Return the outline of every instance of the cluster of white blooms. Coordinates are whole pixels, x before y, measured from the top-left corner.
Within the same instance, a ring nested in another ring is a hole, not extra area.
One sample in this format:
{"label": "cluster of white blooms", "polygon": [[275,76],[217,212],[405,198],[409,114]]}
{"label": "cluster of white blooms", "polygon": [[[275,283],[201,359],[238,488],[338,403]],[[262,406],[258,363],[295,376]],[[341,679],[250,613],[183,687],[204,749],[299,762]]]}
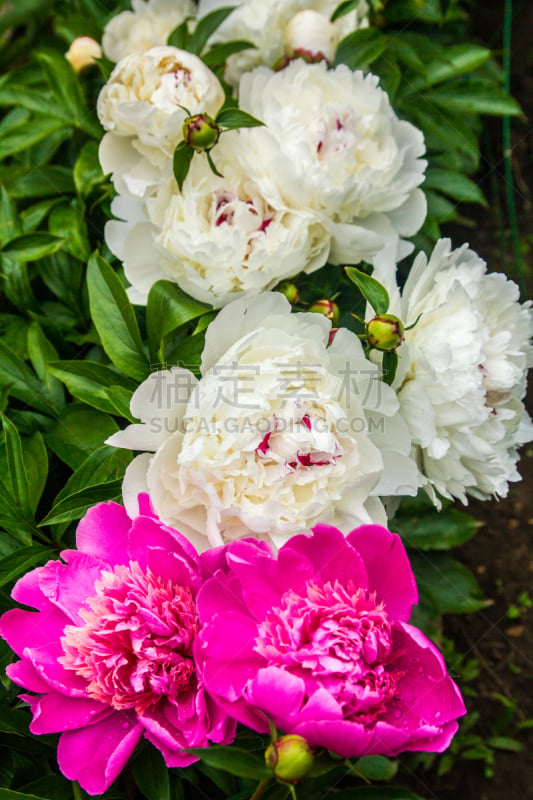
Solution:
{"label": "cluster of white blooms", "polygon": [[394,385],[399,397],[402,415],[408,425],[413,444],[413,452],[426,488],[435,499],[435,491],[447,498],[458,498],[465,502],[467,494],[481,499],[506,496],[509,482],[520,478],[516,468],[518,446],[533,439],[533,427],[522,402],[526,389],[527,370],[533,363],[531,303],[519,304],[519,288],[503,274],[487,274],[485,262],[467,246],[452,250],[450,240],[439,240],[429,259],[422,252],[416,259],[401,294],[396,284],[396,265],[388,258],[377,258],[374,274],[386,287],[392,300],[390,309],[408,326],[418,321],[405,335],[405,341],[398,350],[399,366]]}
{"label": "cluster of white blooms", "polygon": [[[131,301],[145,305],[152,285],[161,278],[172,281],[190,295],[222,311],[207,329],[200,379],[180,366],[154,374],[134,392],[130,413],[142,421],[111,437],[110,444],[145,452],[134,460],[124,482],[125,503],[134,514],[138,492],[148,491],[159,518],[185,532],[200,550],[250,533],[280,546],[286,538],[320,521],[331,521],[346,531],[365,521],[386,522],[383,498],[416,493],[423,486],[433,499],[502,496],[517,475],[517,448],[533,436],[522,400],[531,353],[532,318],[529,305],[518,303],[518,288],[504,276],[487,274],[484,262],[465,246],[452,252],[449,241],[439,242],[430,258],[418,255],[402,293],[396,282],[396,263],[414,249],[410,240],[426,218],[424,140],[420,130],[397,117],[376,76],[333,63],[341,38],[369,24],[366,0],[332,22],[336,0],[240,0],[208,41],[207,48],[243,39],[254,46],[229,55],[222,71],[230,102],[263,124],[219,131],[215,125],[227,98],[221,82],[198,56],[166,44],[171,30],[186,20],[191,34],[199,18],[228,6],[227,0],[200,0],[197,10],[186,0],[133,0],[133,11],[120,14],[108,24],[102,44],[106,56],[118,62],[98,100],[98,114],[105,132],[100,148],[100,161],[118,191],[105,232],[108,247],[123,263]],[[398,367],[392,387],[382,381],[379,351],[365,351],[357,337],[342,327],[332,338],[329,320],[314,314],[292,314],[285,298],[269,291],[286,278],[363,261],[374,263],[374,276],[387,288],[396,325]],[[209,153],[192,152],[187,175],[177,184],[173,163],[176,147],[190,147],[187,118],[197,115],[216,131]]]}

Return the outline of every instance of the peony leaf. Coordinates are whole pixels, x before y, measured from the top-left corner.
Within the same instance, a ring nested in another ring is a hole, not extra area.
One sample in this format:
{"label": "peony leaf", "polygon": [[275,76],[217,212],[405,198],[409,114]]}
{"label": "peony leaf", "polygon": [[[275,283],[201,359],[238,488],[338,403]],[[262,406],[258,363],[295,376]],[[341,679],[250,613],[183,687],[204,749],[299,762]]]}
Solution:
{"label": "peony leaf", "polygon": [[55,504],[87,487],[105,483],[111,480],[115,480],[123,477],[125,469],[132,457],[130,451],[112,447],[105,444],[92,451],[71,476],[64,487],[57,495],[55,499]]}
{"label": "peony leaf", "polygon": [[360,4],[360,0],[344,0],[335,10],[330,17],[330,21],[334,22],[338,19],[347,14],[354,9],[356,9]]}
{"label": "peony leaf", "polygon": [[192,159],[195,151],[182,140],[177,147],[174,153],[173,160],[173,172],[180,191],[182,190],[184,182],[187,176]]}
{"label": "peony leaf", "polygon": [[246,112],[234,107],[228,107],[221,110],[216,119],[217,124],[229,130],[244,127],[253,127],[262,126],[265,124]]}
{"label": "peony leaf", "polygon": [[57,416],[57,411],[48,398],[41,382],[23,360],[0,340],[0,388],[10,384],[10,394],[28,405],[49,416],[53,417]]}
{"label": "peony leaf", "polygon": [[[136,387],[135,383],[109,367],[96,362],[86,361],[55,361],[49,363],[48,370],[52,375],[66,385],[73,397],[93,407],[110,414],[117,414],[114,401],[110,399],[110,390],[121,388],[128,393],[128,399]],[[126,418],[130,417],[128,412]]]}
{"label": "peony leaf", "polygon": [[425,74],[412,78],[405,86],[405,95],[417,93],[424,88],[428,88],[440,83],[448,81],[461,75],[479,68],[491,57],[491,50],[480,46],[468,43],[469,44],[460,44],[437,50],[437,56],[427,64]]}
{"label": "peony leaf", "polygon": [[477,203],[487,207],[487,203],[479,186],[463,174],[450,170],[438,168],[428,168],[426,172],[426,178],[424,184],[424,189],[434,189],[447,195],[455,200],[462,202]]}
{"label": "peony leaf", "polygon": [[232,12],[236,6],[227,6],[215,10],[205,16],[199,20],[194,31],[189,40],[187,49],[194,54],[200,55],[208,40],[211,36]]}
{"label": "peony leaf", "polygon": [[349,34],[339,43],[335,57],[335,66],[342,64],[347,65],[350,69],[354,70],[370,64],[378,58],[385,50],[387,43],[387,37],[375,28],[366,28],[357,30]]}
{"label": "peony leaf", "polygon": [[162,362],[164,361],[164,347],[167,337],[180,326],[211,311],[211,307],[192,298],[184,292],[175,284],[169,281],[162,280],[156,282],[150,289],[147,303],[146,318],[149,345],[152,356]]}
{"label": "peony leaf", "polygon": [[429,91],[425,91],[418,97],[417,102],[432,103],[449,111],[456,111],[461,113],[472,114],[521,116],[523,112],[518,103],[504,91],[488,81],[466,81],[462,83],[458,82],[448,88],[437,88]]}
{"label": "peony leaf", "polygon": [[167,42],[168,45],[184,50],[188,50],[189,31],[188,30],[188,20],[185,19],[172,31],[168,37]]}
{"label": "peony leaf", "polygon": [[382,362],[382,377],[384,382],[388,385],[392,385],[396,374],[398,363],[398,356],[395,350],[388,352],[384,352]]}
{"label": "peony leaf", "polygon": [[196,756],[205,763],[213,767],[221,769],[239,777],[260,780],[267,779],[273,776],[270,768],[266,766],[264,760],[259,758],[249,751],[240,748],[213,746],[208,748],[187,748],[186,751]]}
{"label": "peony leaf", "polygon": [[439,615],[450,613],[469,613],[486,607],[491,601],[486,600],[475,577],[463,564],[444,553],[431,553],[431,559],[425,554],[410,550],[410,558],[420,595],[426,599]]}
{"label": "peony leaf", "polygon": [[398,771],[398,762],[381,755],[376,755],[372,756],[363,756],[354,762],[355,769],[371,781],[388,781],[392,780]]}
{"label": "peony leaf", "polygon": [[55,425],[44,434],[46,444],[67,464],[73,469],[77,469],[94,450],[99,447],[106,438],[120,429],[112,417],[81,404],[71,402],[60,415]]}
{"label": "peony leaf", "polygon": [[47,525],[58,524],[80,519],[90,507],[97,503],[111,501],[120,501],[121,495],[122,479],[117,479],[85,488],[64,498],[58,503],[54,504],[53,508],[39,524],[40,527]]}
{"label": "peony leaf", "polygon": [[145,353],[135,314],[122,284],[115,272],[96,251],[88,261],[87,278],[91,315],[106,353],[113,363],[127,376],[142,381],[148,376],[149,366]]}
{"label": "peony leaf", "polygon": [[23,455],[22,444],[18,431],[14,424],[6,417],[2,414],[2,422],[4,434],[4,439],[8,470],[10,481],[10,493],[23,518],[28,521],[33,519],[34,515],[30,498],[30,488]]}
{"label": "peony leaf", "polygon": [[61,249],[64,244],[64,240],[58,236],[45,233],[30,233],[13,239],[3,248],[3,253],[17,260],[24,262],[34,261],[54,253]]}
{"label": "peony leaf", "polygon": [[361,271],[354,267],[345,267],[345,271],[348,277],[358,288],[365,299],[377,314],[383,314],[387,312],[389,307],[389,298],[387,290],[374,278]]}
{"label": "peony leaf", "polygon": [[15,551],[0,559],[0,587],[8,584],[15,580],[24,573],[35,566],[44,563],[47,559],[51,559],[57,556],[55,551],[49,548],[38,545],[33,545]]}
{"label": "peony leaf", "polygon": [[229,42],[219,43],[212,46],[202,57],[203,62],[212,69],[216,67],[224,65],[227,59],[232,55],[252,48],[256,49],[256,45],[251,42],[244,40],[234,40]]}
{"label": "peony leaf", "polygon": [[161,754],[153,745],[142,749],[132,762],[133,776],[138,787],[148,800],[170,800],[171,796],[168,770]]}
{"label": "peony leaf", "polygon": [[44,72],[50,88],[60,107],[73,122],[76,127],[81,129],[98,140],[101,138],[101,128],[92,115],[88,111],[80,79],[65,57],[53,49],[46,49],[36,54],[37,59]]}
{"label": "peony leaf", "polygon": [[460,545],[472,538],[479,529],[482,523],[476,520],[468,514],[452,507],[445,506],[437,516],[433,505],[426,497],[412,499],[404,498],[395,519],[395,531],[399,533],[406,546],[420,550],[447,550]]}
{"label": "peony leaf", "polygon": [[340,791],[334,795],[335,800],[424,800],[420,796],[415,794],[408,790],[401,787],[387,786],[363,786]]}

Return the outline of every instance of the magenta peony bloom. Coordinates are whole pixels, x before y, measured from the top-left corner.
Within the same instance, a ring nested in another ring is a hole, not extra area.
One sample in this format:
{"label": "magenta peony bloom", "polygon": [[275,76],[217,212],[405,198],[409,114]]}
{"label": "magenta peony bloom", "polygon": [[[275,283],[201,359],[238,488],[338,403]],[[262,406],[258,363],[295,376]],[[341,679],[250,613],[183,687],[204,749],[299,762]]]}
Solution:
{"label": "magenta peony bloom", "polygon": [[294,536],[280,550],[276,561],[267,544],[244,539],[209,553],[214,574],[201,588],[197,601],[202,629],[195,642],[196,660],[207,689],[231,716],[260,732],[268,731],[267,716],[282,731],[303,736],[313,747],[321,746],[345,757],[373,754],[395,755],[404,750],[443,751],[458,728],[456,718],[466,713],[458,688],[447,673],[444,660],[432,643],[416,628],[406,623],[418,598],[415,582],[401,539],[380,526],[367,525],[354,530],[346,538],[334,527],[317,525],[312,536]]}
{"label": "magenta peony bloom", "polygon": [[195,598],[204,578],[202,565],[196,551],[182,535],[156,520],[146,497],[141,497],[141,515],[132,522],[122,507],[114,503],[100,504],[91,509],[77,527],[77,549],[60,553],[65,562],[51,561],[20,579],[13,590],[14,599],[38,611],[16,609],[6,612],[0,621],[0,633],[22,659],[7,668],[12,681],[39,695],[20,695],[30,704],[34,717],[29,729],[36,734],[61,732],[57,759],[62,772],[92,795],[105,791],[121,771],[143,735],[161,751],[168,766],[184,766],[196,760],[182,748],[207,746],[209,740],[225,744],[233,739],[235,725],[209,698],[199,681],[193,657],[193,646],[199,627]]}

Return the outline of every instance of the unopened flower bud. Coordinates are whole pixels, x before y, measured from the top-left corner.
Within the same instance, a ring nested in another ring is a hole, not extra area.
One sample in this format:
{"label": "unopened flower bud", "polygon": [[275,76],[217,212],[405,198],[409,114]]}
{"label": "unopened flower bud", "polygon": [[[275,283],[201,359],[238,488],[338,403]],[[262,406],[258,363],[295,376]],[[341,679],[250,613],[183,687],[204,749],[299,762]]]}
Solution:
{"label": "unopened flower bud", "polygon": [[77,73],[94,64],[95,64],[95,59],[102,58],[102,50],[98,42],[90,37],[83,36],[75,39],[71,44],[69,50],[65,53],[65,57]]}
{"label": "unopened flower bud", "polygon": [[390,314],[382,314],[376,316],[367,323],[367,332],[368,342],[370,346],[378,350],[385,351],[392,351],[398,348],[404,340],[404,326],[400,319],[394,315]]}
{"label": "unopened flower bud", "polygon": [[299,299],[299,293],[297,287],[292,282],[288,281],[282,281],[275,290],[283,294],[291,305],[295,305]]}
{"label": "unopened flower bud", "polygon": [[198,151],[210,150],[218,141],[220,134],[220,128],[212,117],[205,113],[187,117],[183,125],[183,136],[186,143],[192,148]]}
{"label": "unopened flower bud", "polygon": [[271,769],[279,782],[292,784],[296,783],[307,777],[313,766],[313,753],[307,741],[301,736],[292,734],[283,736],[269,746],[264,754],[266,763]]}
{"label": "unopened flower bud", "polygon": [[323,299],[314,303],[308,310],[309,311],[315,313],[319,313],[327,317],[332,323],[333,328],[337,326],[340,318],[340,310],[336,303],[330,300]]}
{"label": "unopened flower bud", "polygon": [[290,59],[299,57],[309,62],[325,60],[329,63],[333,63],[338,41],[337,30],[327,17],[313,10],[304,10],[292,17],[285,30],[284,38],[285,50]]}

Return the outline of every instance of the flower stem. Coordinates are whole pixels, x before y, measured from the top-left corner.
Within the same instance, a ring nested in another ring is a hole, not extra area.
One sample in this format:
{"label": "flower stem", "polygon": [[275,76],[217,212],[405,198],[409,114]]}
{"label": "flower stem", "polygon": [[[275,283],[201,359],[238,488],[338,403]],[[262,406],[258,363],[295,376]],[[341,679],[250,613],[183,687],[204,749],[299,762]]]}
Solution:
{"label": "flower stem", "polygon": [[[269,779],[265,779],[260,782],[250,800],[258,800],[263,794],[268,785],[272,782],[270,778]],[[74,799],[77,800],[77,798]]]}

